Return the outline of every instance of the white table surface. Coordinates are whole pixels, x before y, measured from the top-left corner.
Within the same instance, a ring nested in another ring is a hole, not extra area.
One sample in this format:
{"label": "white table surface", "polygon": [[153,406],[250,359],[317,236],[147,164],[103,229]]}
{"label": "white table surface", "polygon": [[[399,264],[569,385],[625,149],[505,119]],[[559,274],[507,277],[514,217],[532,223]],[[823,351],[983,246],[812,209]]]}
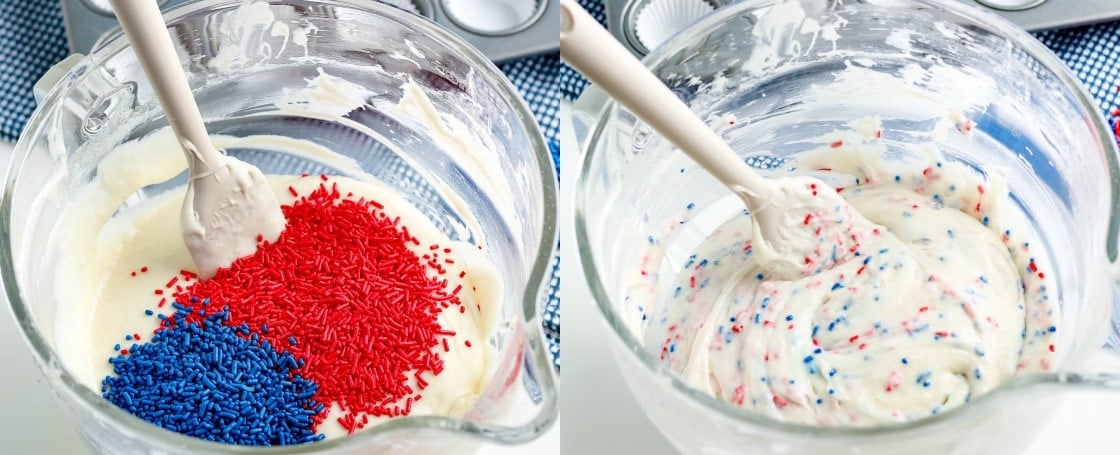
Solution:
{"label": "white table surface", "polygon": [[[564,454],[623,454],[668,455],[677,453],[653,426],[630,395],[604,344],[612,335],[601,320],[582,274],[575,246],[572,200],[574,184],[579,168],[579,153],[570,124],[570,104],[564,101],[561,105],[561,199],[560,203],[561,273],[562,321],[563,325],[561,394],[564,409],[562,442]],[[1052,422],[1026,453],[1030,455],[1081,454],[1120,454],[1120,392],[1071,392]]]}
{"label": "white table surface", "polygon": [[[38,370],[22,336],[19,332],[5,298],[0,296],[0,365],[0,424],[0,455],[47,454],[83,455],[93,453],[84,443],[75,429],[67,422],[57,402]],[[560,426],[558,422],[538,439],[528,444],[517,446],[489,446],[479,451],[477,455],[504,455],[527,454],[558,455],[560,451]],[[12,144],[0,140],[0,169],[5,169],[10,156]]]}

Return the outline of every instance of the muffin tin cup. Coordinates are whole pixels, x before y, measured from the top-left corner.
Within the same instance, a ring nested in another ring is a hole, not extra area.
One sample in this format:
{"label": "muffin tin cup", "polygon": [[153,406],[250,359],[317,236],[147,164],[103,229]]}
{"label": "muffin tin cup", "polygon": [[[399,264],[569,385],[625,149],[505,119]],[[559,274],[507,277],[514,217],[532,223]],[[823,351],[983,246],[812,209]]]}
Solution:
{"label": "muffin tin cup", "polygon": [[[549,2],[545,0],[442,0],[439,4],[450,23],[465,32],[482,36],[507,36],[516,34],[530,28],[542,18]],[[509,11],[520,17],[506,17],[493,7],[504,7]],[[452,5],[469,3],[476,12],[461,14],[468,11],[466,6],[455,7]],[[533,6],[527,7],[520,6],[531,2]],[[456,9],[463,9],[461,13],[455,13]]]}

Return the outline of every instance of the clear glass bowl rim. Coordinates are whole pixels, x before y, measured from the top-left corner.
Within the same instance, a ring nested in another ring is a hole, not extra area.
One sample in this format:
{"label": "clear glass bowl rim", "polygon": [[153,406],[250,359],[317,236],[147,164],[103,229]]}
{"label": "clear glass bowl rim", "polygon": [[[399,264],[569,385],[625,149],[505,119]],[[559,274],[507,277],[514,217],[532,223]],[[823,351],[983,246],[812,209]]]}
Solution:
{"label": "clear glass bowl rim", "polygon": [[[391,432],[409,429],[431,429],[470,435],[481,440],[507,444],[523,443],[534,439],[550,427],[558,415],[557,388],[551,371],[552,365],[539,324],[538,306],[548,275],[556,243],[557,178],[551,154],[530,109],[501,71],[474,47],[430,20],[382,3],[357,0],[300,0],[291,2],[271,0],[273,4],[316,3],[374,12],[395,22],[406,24],[455,51],[486,80],[493,83],[501,98],[514,109],[523,129],[529,133],[532,148],[539,164],[542,187],[542,231],[522,301],[527,349],[526,353],[541,370],[534,376],[540,387],[542,407],[532,420],[517,426],[494,425],[440,416],[411,416],[394,419],[346,437],[326,440],[307,445],[257,447],[231,445],[202,440],[160,428],[107,403],[103,397],[81,384],[61,365],[61,361],[35,325],[31,312],[21,297],[14,271],[11,238],[11,217],[12,193],[17,169],[21,168],[31,149],[27,141],[49,127],[47,114],[60,107],[62,102],[89,74],[89,70],[130,47],[127,40],[119,33],[94,50],[55,85],[36,109],[15,148],[0,191],[0,273],[11,310],[41,370],[56,369],[59,377],[48,379],[52,386],[60,385],[85,408],[97,411],[108,423],[140,437],[150,438],[165,446],[198,453],[286,454],[358,448]],[[199,11],[236,8],[242,0],[202,0],[179,5],[164,13],[165,24],[173,24]]]}
{"label": "clear glass bowl rim", "polygon": [[[1018,376],[963,406],[922,419],[873,427],[826,427],[784,422],[747,411],[691,387],[645,349],[642,342],[633,336],[624,321],[614,313],[607,288],[602,281],[589,246],[589,232],[586,214],[588,199],[586,184],[598,143],[603,136],[607,121],[620,106],[593,84],[576,102],[573,110],[595,112],[598,116],[588,138],[581,143],[582,163],[576,182],[575,211],[575,235],[584,276],[600,313],[626,352],[635,356],[646,369],[640,374],[654,374],[657,380],[669,383],[675,392],[731,421],[754,426],[763,431],[771,431],[795,437],[834,438],[869,438],[903,434],[939,425],[998,401],[1020,390],[1039,385],[1061,383],[1090,387],[1113,388],[1120,386],[1120,374],[1083,375],[1066,372],[1042,373]],[[1056,75],[1081,108],[1090,113],[1088,120],[1098,135],[1098,141],[1106,151],[1112,198],[1107,251],[1110,262],[1117,258],[1117,234],[1120,230],[1120,171],[1116,141],[1096,103],[1065,64],[1040,42],[1023,30],[1004,19],[967,3],[949,0],[890,0],[886,5],[939,10],[953,14],[956,18],[1008,39]],[[650,69],[667,59],[674,45],[706,34],[728,18],[773,5],[778,0],[744,0],[719,9],[687,27],[641,60]]]}

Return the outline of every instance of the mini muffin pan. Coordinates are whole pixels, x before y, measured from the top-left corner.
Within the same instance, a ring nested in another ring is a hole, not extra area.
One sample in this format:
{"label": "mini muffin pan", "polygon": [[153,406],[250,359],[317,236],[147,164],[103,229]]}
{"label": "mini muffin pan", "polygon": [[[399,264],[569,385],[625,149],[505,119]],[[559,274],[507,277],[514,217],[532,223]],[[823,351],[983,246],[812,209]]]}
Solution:
{"label": "mini muffin pan", "polygon": [[[697,19],[697,7],[706,1],[714,9],[730,4],[733,0],[604,0],[608,25],[613,34],[636,55],[643,56],[652,48]],[[1120,18],[1120,0],[958,0],[982,6],[1006,18],[1029,31],[1038,31],[1101,22]]]}
{"label": "mini muffin pan", "polygon": [[[495,62],[559,50],[559,0],[379,0],[386,3],[432,20],[462,37]],[[109,0],[61,0],[71,52],[88,53],[97,42],[109,33],[118,29],[118,24],[109,7]],[[163,10],[185,3],[189,0],[158,0]]]}

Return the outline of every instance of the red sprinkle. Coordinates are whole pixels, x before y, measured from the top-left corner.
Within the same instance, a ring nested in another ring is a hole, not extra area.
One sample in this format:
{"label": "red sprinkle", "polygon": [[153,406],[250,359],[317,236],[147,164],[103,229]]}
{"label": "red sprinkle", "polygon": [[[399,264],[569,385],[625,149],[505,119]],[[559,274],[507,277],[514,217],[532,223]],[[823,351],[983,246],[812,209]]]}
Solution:
{"label": "red sprinkle", "polygon": [[[410,246],[419,242],[395,216],[382,212],[376,202],[344,200],[335,186],[322,185],[292,204],[281,207],[288,223],[277,242],[260,245],[256,253],[238,260],[228,268],[220,269],[212,279],[195,282],[173,296],[179,303],[210,298],[209,308],[229,307],[231,327],[246,323],[255,328],[267,323],[269,331],[257,335],[276,346],[282,346],[305,364],[293,372],[319,384],[315,400],[341,406],[344,414],[338,421],[351,433],[361,428],[367,420],[362,416],[406,416],[411,410],[408,400],[429,385],[424,378],[439,375],[445,367],[438,347],[449,349],[446,338],[456,334],[441,327],[437,319],[443,308],[462,304],[447,281],[415,254]],[[329,407],[313,417],[317,426],[326,419]],[[200,320],[197,312],[187,319]],[[289,336],[300,341],[291,346]],[[293,187],[288,187],[293,196],[299,196]]]}

